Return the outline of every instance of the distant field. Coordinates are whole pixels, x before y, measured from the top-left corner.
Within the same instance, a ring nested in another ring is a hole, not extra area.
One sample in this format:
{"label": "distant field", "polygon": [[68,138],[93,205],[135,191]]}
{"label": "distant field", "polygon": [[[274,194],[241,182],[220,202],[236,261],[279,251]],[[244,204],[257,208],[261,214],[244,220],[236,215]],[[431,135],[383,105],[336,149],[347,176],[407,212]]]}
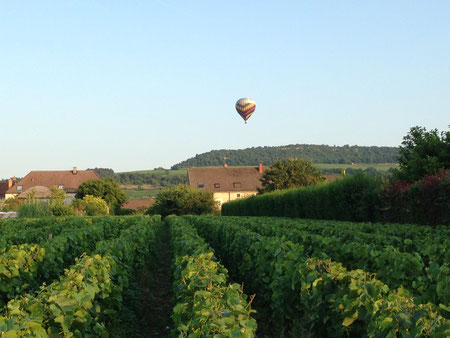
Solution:
{"label": "distant field", "polygon": [[161,189],[128,189],[124,188],[124,192],[126,193],[128,202],[129,201],[136,200],[145,200],[154,198],[160,190]]}
{"label": "distant field", "polygon": [[147,174],[172,175],[186,174],[187,173],[187,169],[179,169],[175,170],[163,169],[155,169],[151,170],[141,170],[133,171],[121,172],[117,172],[117,174],[126,173],[132,173]]}
{"label": "distant field", "polygon": [[398,167],[398,163],[394,163],[372,164],[362,164],[364,163],[358,164],[331,164],[317,163],[316,166],[321,169],[331,169],[336,168],[343,169],[350,168],[357,169],[361,169],[363,170],[372,167],[380,171],[386,171],[390,169],[391,168],[396,168]]}
{"label": "distant field", "polygon": [[[321,169],[331,169],[336,168],[343,169],[347,168],[362,169],[366,169],[372,167],[378,170],[382,171],[386,171],[390,169],[390,168],[394,168],[398,167],[398,163],[384,163],[380,164],[368,163],[344,164],[335,164],[319,163],[315,163],[316,166]],[[126,173],[130,173],[155,174],[166,175],[178,175],[187,174],[187,169],[178,169],[174,170],[164,169],[155,169],[153,170],[149,170],[131,171]],[[232,167],[250,167],[248,166],[229,166]]]}

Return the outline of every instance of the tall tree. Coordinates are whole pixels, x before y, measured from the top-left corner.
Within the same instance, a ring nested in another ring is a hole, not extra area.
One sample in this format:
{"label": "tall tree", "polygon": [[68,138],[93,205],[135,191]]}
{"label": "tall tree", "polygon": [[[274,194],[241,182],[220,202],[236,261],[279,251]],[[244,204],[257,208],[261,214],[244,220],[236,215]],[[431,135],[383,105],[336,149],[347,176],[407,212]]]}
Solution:
{"label": "tall tree", "polygon": [[450,169],[450,131],[440,133],[435,129],[428,131],[423,127],[416,126],[411,128],[409,132],[403,139],[402,145],[400,147],[398,160],[399,164],[399,168],[394,171],[394,176],[399,180],[406,180],[413,183],[419,180],[428,174],[434,174],[440,170],[446,169]]}
{"label": "tall tree", "polygon": [[275,162],[270,169],[265,171],[261,179],[262,189],[260,189],[260,193],[268,192],[280,189],[286,189],[296,187],[300,187],[318,183],[323,180],[323,177],[320,170],[314,166],[311,161],[305,161],[301,159],[283,159]]}

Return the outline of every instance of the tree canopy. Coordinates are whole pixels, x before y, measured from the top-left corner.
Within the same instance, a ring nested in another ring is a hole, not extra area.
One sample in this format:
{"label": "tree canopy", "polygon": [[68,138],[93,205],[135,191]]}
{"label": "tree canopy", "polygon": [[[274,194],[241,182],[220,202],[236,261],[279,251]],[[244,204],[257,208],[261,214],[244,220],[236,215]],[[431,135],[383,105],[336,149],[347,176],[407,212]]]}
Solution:
{"label": "tree canopy", "polygon": [[358,163],[397,163],[398,147],[387,147],[347,145],[340,146],[298,144],[292,144],[294,145],[257,147],[235,150],[214,150],[200,154],[174,165],[171,169],[176,169],[194,167],[217,166],[222,166],[225,161],[228,165],[235,166],[252,166],[262,162],[266,165],[271,165],[279,159],[300,158],[313,161],[315,163],[345,164]]}
{"label": "tree canopy", "polygon": [[78,199],[84,198],[84,196],[89,195],[102,198],[108,205],[111,210],[118,210],[123,203],[126,202],[126,195],[115,180],[111,178],[106,178],[101,180],[93,179],[88,180],[81,184],[78,189],[77,193],[75,197]]}
{"label": "tree canopy", "polygon": [[261,193],[273,191],[279,189],[285,189],[305,186],[317,183],[323,180],[323,177],[320,170],[313,165],[311,161],[305,161],[302,159],[283,159],[275,162],[270,169],[265,171],[261,180],[262,186]]}
{"label": "tree canopy", "polygon": [[426,175],[432,175],[436,173],[440,170],[450,169],[450,131],[440,133],[436,128],[428,131],[423,127],[416,126],[411,128],[409,132],[403,139],[402,145],[400,147],[398,160],[399,164],[399,168],[394,170],[394,176],[399,180],[406,180],[412,183],[418,181]]}
{"label": "tree canopy", "polygon": [[187,185],[179,185],[162,190],[156,197],[155,202],[148,210],[148,214],[158,214],[165,216],[172,214],[180,215],[185,214],[210,214],[215,212],[217,208],[216,202],[213,197],[213,192],[211,191],[198,190]]}

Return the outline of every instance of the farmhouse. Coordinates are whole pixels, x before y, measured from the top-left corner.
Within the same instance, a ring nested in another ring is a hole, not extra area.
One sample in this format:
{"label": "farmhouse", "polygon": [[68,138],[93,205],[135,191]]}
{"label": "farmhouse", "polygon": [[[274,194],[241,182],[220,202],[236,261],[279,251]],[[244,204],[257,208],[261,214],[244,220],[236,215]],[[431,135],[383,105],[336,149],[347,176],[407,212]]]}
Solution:
{"label": "farmhouse", "polygon": [[209,190],[213,191],[215,200],[222,204],[229,201],[254,195],[256,195],[261,185],[260,178],[261,180],[264,170],[268,170],[268,167],[263,167],[261,162],[258,167],[244,168],[230,168],[225,164],[223,168],[188,168],[188,180],[190,186],[203,190]]}
{"label": "farmhouse", "polygon": [[100,177],[95,171],[89,170],[78,170],[73,166],[73,170],[59,171],[32,171],[19,181],[8,189],[6,193],[6,199],[15,197],[19,198],[25,198],[30,194],[34,194],[34,198],[46,199],[50,196],[52,187],[56,187],[66,192],[67,196],[65,203],[71,203],[80,185],[87,180],[92,179],[100,179]]}

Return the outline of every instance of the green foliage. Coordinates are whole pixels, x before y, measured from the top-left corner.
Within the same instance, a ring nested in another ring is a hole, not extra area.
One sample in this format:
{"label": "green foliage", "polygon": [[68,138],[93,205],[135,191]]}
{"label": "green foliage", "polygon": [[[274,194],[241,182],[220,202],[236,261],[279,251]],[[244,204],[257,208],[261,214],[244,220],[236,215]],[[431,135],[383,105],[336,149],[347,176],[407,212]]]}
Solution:
{"label": "green foliage", "polygon": [[425,128],[417,126],[411,128],[409,132],[403,139],[402,145],[400,148],[398,161],[400,167],[393,172],[397,180],[406,180],[412,183],[417,181],[429,174],[434,174],[438,171],[444,169],[450,169],[450,131],[439,133],[437,129],[427,131]]}
{"label": "green foliage", "polygon": [[108,205],[111,210],[117,210],[126,200],[126,195],[120,187],[116,181],[111,178],[106,178],[102,180],[91,179],[86,181],[79,186],[77,193],[75,197],[78,199],[83,199],[84,196],[89,195],[96,197],[102,198]]}
{"label": "green foliage", "polygon": [[135,223],[130,229],[126,229],[120,232],[120,237],[98,242],[96,249],[97,253],[90,256],[83,256],[56,281],[47,286],[43,285],[36,295],[25,294],[9,302],[5,314],[0,317],[0,330],[8,336],[34,336],[45,337],[49,336],[86,337],[108,337],[107,326],[114,319],[117,310],[123,308],[123,298],[122,294],[129,281],[146,260],[155,241],[155,235],[160,223],[160,219],[132,218]]}
{"label": "green foliage", "polygon": [[76,213],[72,205],[62,205],[58,204],[56,205],[50,205],[50,210],[52,215],[55,216],[59,217],[62,216],[74,216]]}
{"label": "green foliage", "polygon": [[53,186],[51,189],[51,195],[49,196],[49,200],[50,206],[63,205],[64,201],[66,197],[66,193],[61,189],[56,188],[58,187]]}
{"label": "green foliage", "polygon": [[90,168],[86,169],[88,170],[92,170],[96,172],[101,178],[114,177],[114,170],[110,168],[97,168],[97,167],[92,169]]}
{"label": "green foliage", "polygon": [[166,187],[187,183],[187,177],[186,173],[179,173],[173,170],[153,170],[155,171],[141,172],[132,172],[116,173],[114,177],[120,184],[151,185],[152,187],[160,189]]}
{"label": "green foliage", "polygon": [[173,310],[173,318],[175,326],[174,334],[184,337],[189,336],[201,337],[212,336],[245,337],[255,337],[256,321],[250,316],[254,311],[246,301],[247,296],[243,294],[242,287],[238,284],[227,284],[228,271],[217,260],[209,247],[192,226],[182,219],[171,216],[166,219],[170,227],[175,255],[174,290],[177,303]]}
{"label": "green foliage", "polygon": [[274,162],[270,169],[265,171],[261,180],[262,186],[261,192],[270,192],[275,190],[306,186],[315,184],[323,180],[320,170],[313,165],[311,161],[305,161],[301,159],[284,159]]}
{"label": "green foliage", "polygon": [[9,198],[3,201],[2,211],[18,211],[22,205],[24,201],[17,198]]}
{"label": "green foliage", "polygon": [[271,165],[279,159],[298,158],[303,158],[318,163],[352,164],[353,163],[393,163],[397,161],[398,152],[398,148],[392,147],[377,147],[351,146],[347,145],[341,146],[313,145],[297,144],[295,145],[289,145],[273,147],[255,147],[237,150],[213,150],[209,152],[201,154],[172,166],[172,169],[195,167],[222,166],[225,158],[227,163],[232,166],[257,166],[260,161],[267,165]]}
{"label": "green foliage", "polygon": [[190,214],[210,214],[216,212],[217,205],[214,200],[212,191],[202,191],[191,187],[187,185],[181,185],[165,189],[158,193],[156,197],[155,202],[148,210],[148,214],[158,214],[165,216],[173,214],[177,215]]}
{"label": "green foliage", "polygon": [[27,201],[21,205],[19,209],[18,208],[18,213],[19,217],[24,218],[36,218],[48,216],[52,215],[52,212],[50,207],[48,203],[40,201],[35,200],[33,201]]}
{"label": "green foliage", "polygon": [[356,337],[398,337],[421,336],[447,337],[450,333],[450,323],[439,313],[445,311],[445,304],[438,309],[430,303],[424,304],[416,304],[408,291],[402,288],[391,289],[374,275],[361,270],[348,270],[340,264],[329,259],[309,258],[303,246],[280,237],[262,236],[242,226],[211,217],[185,216],[216,251],[233,276],[243,281],[248,291],[256,293],[255,305],[259,310],[261,320],[267,322],[273,330],[270,336],[287,336],[300,337],[304,336],[333,337],[351,336]]}
{"label": "green foliage", "polygon": [[[396,288],[403,286],[413,293],[416,301],[448,304],[450,300],[447,293],[443,292],[440,288],[447,283],[450,277],[447,265],[450,260],[450,253],[448,249],[450,242],[448,238],[449,232],[444,229],[431,236],[425,234],[422,227],[416,226],[423,231],[408,239],[391,235],[382,230],[378,231],[373,224],[371,229],[367,226],[371,233],[362,233],[356,223],[329,221],[319,221],[265,217],[223,217],[218,220],[225,224],[233,224],[241,226],[261,235],[280,237],[301,245],[306,255],[321,258],[329,258],[340,262],[348,269],[360,269],[377,273],[377,278],[391,287]],[[203,217],[199,221],[215,222],[216,218]],[[393,228],[397,226],[392,224],[388,226]]]}
{"label": "green foliage", "polygon": [[381,188],[380,181],[371,176],[358,174],[328,183],[283,191],[277,191],[234,201],[223,204],[222,209],[222,215],[277,216],[355,221],[368,221],[376,219],[378,202],[378,195]]}
{"label": "green foliage", "polygon": [[109,214],[109,208],[106,202],[102,198],[89,195],[86,195],[81,199],[74,201],[74,206],[78,211],[80,213],[84,215],[91,216],[100,216]]}

